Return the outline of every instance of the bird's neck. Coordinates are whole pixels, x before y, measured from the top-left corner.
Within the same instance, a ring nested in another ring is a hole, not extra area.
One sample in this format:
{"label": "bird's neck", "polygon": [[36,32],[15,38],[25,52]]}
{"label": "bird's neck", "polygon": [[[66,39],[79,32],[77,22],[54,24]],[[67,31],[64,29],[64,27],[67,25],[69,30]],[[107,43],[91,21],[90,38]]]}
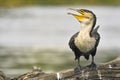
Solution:
{"label": "bird's neck", "polygon": [[80,31],[78,35],[75,39],[75,44],[77,47],[78,48],[84,53],[86,53],[93,49],[95,45],[96,41],[94,40],[96,39],[91,36],[91,31],[93,28],[93,23],[89,23],[91,24],[86,25],[88,24],[84,24],[80,25],[82,26]]}
{"label": "bird's neck", "polygon": [[94,26],[94,22],[92,22],[88,24],[81,23],[81,27],[80,32],[82,35],[88,34],[90,37],[90,35],[92,31]]}

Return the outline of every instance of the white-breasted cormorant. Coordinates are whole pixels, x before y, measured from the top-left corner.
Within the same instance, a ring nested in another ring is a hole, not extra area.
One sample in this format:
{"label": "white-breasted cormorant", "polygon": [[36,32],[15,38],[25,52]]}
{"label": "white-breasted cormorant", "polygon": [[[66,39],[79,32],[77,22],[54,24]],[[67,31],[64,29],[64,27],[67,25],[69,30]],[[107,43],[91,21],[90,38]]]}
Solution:
{"label": "white-breasted cormorant", "polygon": [[75,71],[80,71],[81,69],[80,61],[80,57],[83,56],[85,57],[85,59],[89,60],[89,56],[91,55],[92,57],[92,61],[90,65],[88,66],[91,70],[92,69],[96,68],[96,65],[94,61],[94,57],[96,53],[97,48],[100,38],[100,36],[98,32],[97,31],[99,27],[98,25],[95,29],[96,20],[96,16],[95,15],[92,11],[85,9],[71,9],[70,7],[70,9],[78,12],[80,14],[67,13],[71,15],[72,15],[81,23],[81,27],[80,31],[73,35],[70,40],[69,43],[69,47],[71,48],[75,55],[75,60],[78,60],[78,65],[75,69]]}

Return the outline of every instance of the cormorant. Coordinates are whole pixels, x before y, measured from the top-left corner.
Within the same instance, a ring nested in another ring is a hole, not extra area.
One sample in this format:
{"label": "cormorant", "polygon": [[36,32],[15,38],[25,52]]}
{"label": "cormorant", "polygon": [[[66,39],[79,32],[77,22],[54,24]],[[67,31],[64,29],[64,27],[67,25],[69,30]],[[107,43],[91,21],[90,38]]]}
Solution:
{"label": "cormorant", "polygon": [[94,61],[94,57],[96,53],[97,48],[100,38],[100,36],[98,32],[97,31],[99,27],[98,25],[95,29],[96,21],[96,16],[92,11],[85,9],[74,9],[70,8],[70,9],[78,12],[80,14],[67,13],[71,15],[72,15],[81,23],[81,27],[80,31],[74,34],[71,38],[69,42],[69,46],[72,50],[73,51],[75,56],[75,60],[78,60],[78,64],[76,68],[74,70],[76,71],[80,71],[82,68],[80,64],[80,57],[83,56],[85,57],[85,59],[89,60],[89,56],[91,55],[92,56],[92,60],[91,64],[86,67],[89,67],[91,69],[96,69],[96,65]]}

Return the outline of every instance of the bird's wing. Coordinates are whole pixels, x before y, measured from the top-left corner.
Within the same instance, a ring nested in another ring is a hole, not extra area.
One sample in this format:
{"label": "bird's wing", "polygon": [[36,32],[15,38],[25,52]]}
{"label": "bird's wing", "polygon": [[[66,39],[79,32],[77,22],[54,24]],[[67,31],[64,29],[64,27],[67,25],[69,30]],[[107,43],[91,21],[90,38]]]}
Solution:
{"label": "bird's wing", "polygon": [[80,52],[78,48],[76,47],[74,42],[76,37],[77,37],[77,36],[79,32],[78,32],[72,36],[69,42],[69,47],[71,48],[75,55],[75,60],[79,58],[80,54],[79,55]]}
{"label": "bird's wing", "polygon": [[92,31],[93,33],[97,32],[100,26],[99,25]]}
{"label": "bird's wing", "polygon": [[91,32],[92,38],[93,36],[96,40],[96,46],[97,48],[100,38],[100,36],[98,32],[97,33],[99,26],[99,25]]}
{"label": "bird's wing", "polygon": [[74,41],[77,36],[79,32],[75,33],[70,39],[69,44],[70,48],[74,51],[76,47],[74,43]]}

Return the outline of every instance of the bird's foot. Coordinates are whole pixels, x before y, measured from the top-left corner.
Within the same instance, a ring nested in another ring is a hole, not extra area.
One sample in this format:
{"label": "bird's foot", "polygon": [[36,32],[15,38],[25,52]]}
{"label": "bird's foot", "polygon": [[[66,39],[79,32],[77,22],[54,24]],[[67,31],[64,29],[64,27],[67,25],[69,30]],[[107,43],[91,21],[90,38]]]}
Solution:
{"label": "bird's foot", "polygon": [[78,66],[74,68],[74,73],[78,73],[82,71],[83,67],[79,65],[80,66]]}
{"label": "bird's foot", "polygon": [[87,66],[90,70],[97,70],[97,65],[95,63],[91,63],[91,64]]}

